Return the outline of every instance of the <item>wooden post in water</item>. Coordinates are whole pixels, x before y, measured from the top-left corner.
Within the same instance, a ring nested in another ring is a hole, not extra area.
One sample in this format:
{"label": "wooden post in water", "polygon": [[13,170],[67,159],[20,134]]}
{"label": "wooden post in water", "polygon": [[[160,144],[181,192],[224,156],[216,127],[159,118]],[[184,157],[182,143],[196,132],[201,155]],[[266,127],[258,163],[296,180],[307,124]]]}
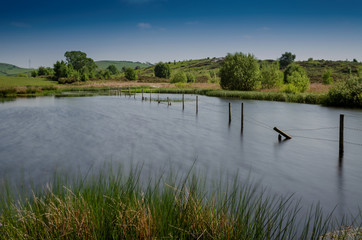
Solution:
{"label": "wooden post in water", "polygon": [[184,110],[184,94],[182,94],[182,110]]}
{"label": "wooden post in water", "polygon": [[134,100],[136,96],[136,88],[134,91]]}
{"label": "wooden post in water", "polygon": [[343,156],[344,152],[344,114],[340,114],[340,120],[339,137],[339,155],[340,157]]}
{"label": "wooden post in water", "polygon": [[150,90],[150,103],[152,99],[151,100],[151,96],[152,90]]}
{"label": "wooden post in water", "polygon": [[116,94],[120,96],[121,96],[122,88],[120,86],[119,93],[120,94]]}
{"label": "wooden post in water", "polygon": [[129,92],[129,98],[131,96],[131,92],[130,87],[128,88]]}
{"label": "wooden post in water", "polygon": [[198,114],[198,96],[196,96],[196,114]]}
{"label": "wooden post in water", "polygon": [[158,104],[160,104],[160,95],[158,93]]}
{"label": "wooden post in water", "polygon": [[142,102],[144,99],[144,94],[143,96],[144,91],[142,87]]}
{"label": "wooden post in water", "polygon": [[168,96],[167,99],[168,107],[170,105],[169,98]]}
{"label": "wooden post in water", "polygon": [[[279,133],[279,134],[283,136],[287,139],[291,139],[292,137],[286,133],[276,127],[274,127],[273,130],[274,130]],[[278,138],[279,140],[279,135]]]}
{"label": "wooden post in water", "polygon": [[244,106],[242,102],[241,104],[241,132],[243,132],[244,124],[243,125],[244,121]]}
{"label": "wooden post in water", "polygon": [[231,112],[231,104],[229,101],[229,125],[231,122],[231,115],[232,117]]}

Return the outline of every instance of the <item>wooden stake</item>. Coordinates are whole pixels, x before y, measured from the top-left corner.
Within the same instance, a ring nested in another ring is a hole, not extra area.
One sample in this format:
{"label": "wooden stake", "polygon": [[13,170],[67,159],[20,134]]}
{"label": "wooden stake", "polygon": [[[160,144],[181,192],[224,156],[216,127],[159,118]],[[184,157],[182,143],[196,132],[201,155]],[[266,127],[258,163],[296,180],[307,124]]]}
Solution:
{"label": "wooden stake", "polygon": [[231,122],[231,115],[232,117],[231,112],[231,103],[229,103],[229,125]]}
{"label": "wooden stake", "polygon": [[142,87],[142,102],[144,99],[144,94],[143,96],[144,91]]}
{"label": "wooden stake", "polygon": [[196,96],[196,114],[198,114],[198,96]]}
{"label": "wooden stake", "polygon": [[339,137],[339,155],[340,157],[343,156],[344,152],[344,114],[340,114],[340,120]]}
{"label": "wooden stake", "polygon": [[243,132],[244,124],[243,125],[244,121],[244,106],[242,102],[241,104],[241,132]]}
{"label": "wooden stake", "polygon": [[182,108],[184,111],[184,93],[182,96]]}
{"label": "wooden stake", "polygon": [[150,90],[150,103],[152,99],[151,100],[151,96],[152,90]]}
{"label": "wooden stake", "polygon": [[[276,127],[274,127],[273,130],[274,130],[279,133],[279,134],[283,136],[287,139],[291,139],[292,137],[281,130]],[[279,137],[278,138],[279,140]]]}

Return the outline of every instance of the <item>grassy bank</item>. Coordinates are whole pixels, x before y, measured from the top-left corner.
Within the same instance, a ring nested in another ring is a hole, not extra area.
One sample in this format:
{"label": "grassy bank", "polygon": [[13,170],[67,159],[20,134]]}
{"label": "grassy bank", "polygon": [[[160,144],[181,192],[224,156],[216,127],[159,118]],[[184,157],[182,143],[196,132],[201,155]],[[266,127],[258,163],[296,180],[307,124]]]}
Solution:
{"label": "grassy bank", "polygon": [[[58,177],[40,192],[34,193],[28,198],[14,193],[6,183],[1,186],[0,215],[0,239],[153,239],[160,238],[183,239],[319,239],[331,229],[337,229],[344,224],[354,224],[359,227],[362,222],[362,216],[361,212],[353,222],[348,222],[346,217],[338,222],[329,215],[323,217],[322,210],[318,207],[312,207],[307,216],[297,217],[300,210],[298,203],[293,197],[271,196],[264,190],[250,183],[241,183],[237,177],[233,184],[228,185],[219,183],[207,188],[206,180],[198,174],[189,174],[182,177],[178,174],[171,174],[150,179],[147,184],[141,184],[140,179],[143,171],[133,170],[126,176],[123,171],[102,171],[98,176],[83,182],[82,177],[70,184],[65,180]],[[338,239],[344,239],[342,230],[340,235]]]}

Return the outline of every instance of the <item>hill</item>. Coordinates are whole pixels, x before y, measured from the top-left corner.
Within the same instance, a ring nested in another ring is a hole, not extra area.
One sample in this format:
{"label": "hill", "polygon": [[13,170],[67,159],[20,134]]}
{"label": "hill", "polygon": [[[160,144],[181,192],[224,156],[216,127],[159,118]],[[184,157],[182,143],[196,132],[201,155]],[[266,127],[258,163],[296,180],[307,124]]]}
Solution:
{"label": "hill", "polygon": [[120,70],[124,67],[128,68],[129,67],[134,68],[138,66],[138,67],[142,68],[146,68],[152,66],[152,64],[148,63],[135,62],[129,61],[114,61],[106,60],[102,61],[97,61],[95,62],[99,69],[106,69],[107,67],[111,65],[115,65],[118,70]]}
{"label": "hill", "polygon": [[9,64],[5,63],[0,63],[0,76],[15,76],[21,73],[26,73],[24,74],[30,73],[33,69],[20,68],[14,65]]}

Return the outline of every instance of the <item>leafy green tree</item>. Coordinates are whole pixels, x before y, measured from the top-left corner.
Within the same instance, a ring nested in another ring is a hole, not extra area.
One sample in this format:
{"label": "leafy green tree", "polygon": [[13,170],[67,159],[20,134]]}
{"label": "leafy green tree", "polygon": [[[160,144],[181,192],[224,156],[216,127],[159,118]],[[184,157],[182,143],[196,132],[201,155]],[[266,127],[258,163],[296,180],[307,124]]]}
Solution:
{"label": "leafy green tree", "polygon": [[282,73],[279,69],[279,63],[277,62],[272,63],[264,62],[261,65],[260,78],[262,87],[265,88],[271,88],[282,85],[283,83],[283,71]]}
{"label": "leafy green tree", "polygon": [[175,73],[172,78],[171,81],[171,83],[176,83],[180,82],[185,83],[187,82],[187,78],[186,74],[182,71],[178,71],[180,72]]}
{"label": "leafy green tree", "polygon": [[347,107],[362,107],[362,78],[351,77],[345,81],[342,81],[338,83],[332,88],[329,91],[327,95],[326,102],[327,105],[329,105]]}
{"label": "leafy green tree", "polygon": [[305,69],[301,66],[297,64],[292,64],[287,67],[287,68],[284,73],[284,83],[288,84],[287,85],[286,88],[289,89],[293,89],[294,92],[302,92],[306,91],[309,87],[310,83],[310,81],[306,73]]}
{"label": "leafy green tree", "polygon": [[234,90],[252,90],[256,88],[258,83],[260,74],[259,65],[257,61],[254,56],[250,54],[246,55],[242,53],[237,53],[233,54],[228,54],[225,59],[220,69],[220,75],[221,79],[220,81],[220,85],[223,89]]}
{"label": "leafy green tree", "polygon": [[155,66],[154,70],[155,76],[161,78],[168,78],[166,79],[170,78],[171,72],[169,65],[165,63],[160,62]]}
{"label": "leafy green tree", "polygon": [[87,54],[83,52],[79,51],[67,51],[64,55],[66,58],[67,63],[72,66],[74,70],[81,72],[83,72],[87,69],[88,72],[94,71],[97,67],[95,63],[92,58],[87,58]]}
{"label": "leafy green tree", "polygon": [[58,80],[60,78],[67,78],[69,73],[68,67],[64,61],[57,61],[54,65],[54,77]]}
{"label": "leafy green tree", "polygon": [[131,69],[130,67],[126,69],[125,73],[125,77],[129,80],[136,80],[137,78],[136,72],[132,67]]}
{"label": "leafy green tree", "polygon": [[109,65],[107,68],[110,72],[113,76],[114,75],[119,74],[119,71],[115,65]]}
{"label": "leafy green tree", "polygon": [[292,63],[293,63],[296,57],[296,55],[295,55],[290,52],[286,52],[277,60],[279,60],[280,66],[281,68],[285,68]]}
{"label": "leafy green tree", "polygon": [[38,69],[38,74],[39,76],[43,76],[48,75],[48,72],[46,68],[42,66],[41,65]]}
{"label": "leafy green tree", "polygon": [[353,61],[353,62],[358,63],[358,60],[354,58]]}
{"label": "leafy green tree", "polygon": [[328,71],[325,71],[322,77],[323,80],[323,84],[329,84],[333,83],[333,77],[331,76],[332,74],[331,70],[326,70]]}

